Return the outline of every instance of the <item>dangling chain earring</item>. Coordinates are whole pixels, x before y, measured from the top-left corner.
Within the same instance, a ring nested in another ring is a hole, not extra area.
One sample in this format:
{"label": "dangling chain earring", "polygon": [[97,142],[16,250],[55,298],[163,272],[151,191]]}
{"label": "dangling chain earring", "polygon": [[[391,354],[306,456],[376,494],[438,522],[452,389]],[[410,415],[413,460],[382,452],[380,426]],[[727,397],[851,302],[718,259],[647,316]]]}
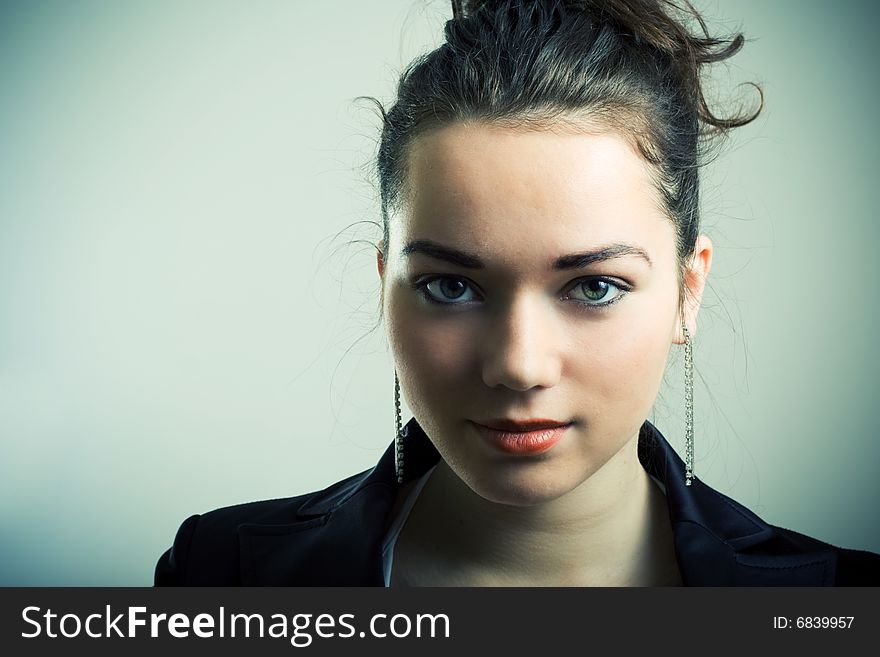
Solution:
{"label": "dangling chain earring", "polygon": [[399,381],[395,368],[394,375],[395,386],[394,390],[395,412],[395,466],[398,483],[403,483],[403,478],[404,457],[403,450],[403,439],[408,435],[408,427],[402,427],[400,404],[400,390]]}
{"label": "dangling chain earring", "polygon": [[682,327],[685,340],[684,350],[685,354],[685,416],[686,428],[685,437],[686,441],[685,458],[686,470],[685,482],[686,486],[691,486],[693,477],[694,457],[693,405],[693,359],[690,335],[687,325],[683,323]]}

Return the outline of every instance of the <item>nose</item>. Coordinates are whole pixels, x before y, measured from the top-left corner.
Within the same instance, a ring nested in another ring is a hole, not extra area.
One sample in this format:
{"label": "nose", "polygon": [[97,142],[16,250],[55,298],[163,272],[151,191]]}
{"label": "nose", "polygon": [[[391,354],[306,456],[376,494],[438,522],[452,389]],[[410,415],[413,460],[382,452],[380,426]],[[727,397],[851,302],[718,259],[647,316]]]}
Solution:
{"label": "nose", "polygon": [[548,388],[558,384],[561,375],[560,348],[558,331],[554,323],[553,312],[543,299],[530,299],[523,296],[516,299],[493,315],[485,333],[482,354],[482,375],[484,383],[490,387],[504,387],[518,391],[526,391],[535,388]]}

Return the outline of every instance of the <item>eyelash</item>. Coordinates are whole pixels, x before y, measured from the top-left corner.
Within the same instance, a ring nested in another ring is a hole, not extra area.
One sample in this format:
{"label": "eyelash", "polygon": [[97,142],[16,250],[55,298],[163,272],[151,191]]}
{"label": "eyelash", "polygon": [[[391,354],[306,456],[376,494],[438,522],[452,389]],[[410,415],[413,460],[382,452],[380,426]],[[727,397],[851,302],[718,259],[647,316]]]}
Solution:
{"label": "eyelash", "polygon": [[[589,276],[577,279],[568,286],[569,291],[586,282],[601,281],[613,286],[619,290],[619,294],[608,301],[597,303],[588,303],[575,298],[571,300],[588,311],[602,311],[619,301],[631,291],[632,287],[617,280],[602,276]],[[413,286],[428,302],[440,306],[447,306],[468,305],[472,302],[457,303],[438,300],[431,295],[427,288],[428,284],[441,280],[451,280],[464,282],[473,290],[473,285],[468,279],[456,276],[436,275],[418,279],[413,282]],[[570,297],[562,297],[566,300]]]}

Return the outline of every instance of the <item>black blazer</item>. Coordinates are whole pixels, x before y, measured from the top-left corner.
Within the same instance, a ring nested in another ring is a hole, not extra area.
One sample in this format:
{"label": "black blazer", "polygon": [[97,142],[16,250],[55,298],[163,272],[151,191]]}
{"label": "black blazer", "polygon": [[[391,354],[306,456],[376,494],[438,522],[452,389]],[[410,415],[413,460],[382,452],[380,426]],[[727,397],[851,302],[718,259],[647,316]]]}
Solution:
{"label": "black blazer", "polygon": [[[384,586],[381,548],[388,516],[395,499],[397,486],[392,442],[375,467],[337,482],[322,491],[293,497],[232,506],[189,517],[180,526],[172,547],[161,556],[155,570],[155,585]],[[787,586],[880,585],[880,554],[839,548],[790,530],[768,524],[741,505],[694,478],[691,488],[684,485],[684,464],[655,426],[646,421],[639,432],[638,457],[645,470],[664,483],[674,536],[676,557],[685,586]],[[441,457],[414,418],[408,423],[404,481],[420,477]]]}

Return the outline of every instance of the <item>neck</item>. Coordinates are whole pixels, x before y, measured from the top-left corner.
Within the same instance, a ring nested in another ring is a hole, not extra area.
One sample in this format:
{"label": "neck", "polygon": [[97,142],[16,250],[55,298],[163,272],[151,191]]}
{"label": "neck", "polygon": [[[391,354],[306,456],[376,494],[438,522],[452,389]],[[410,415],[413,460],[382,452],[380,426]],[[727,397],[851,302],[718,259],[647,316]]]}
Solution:
{"label": "neck", "polygon": [[643,585],[657,577],[658,545],[666,545],[674,560],[665,498],[637,460],[637,434],[600,469],[574,489],[559,498],[534,506],[522,507],[491,502],[474,493],[441,459],[422,491],[407,523],[407,533],[442,562],[438,569],[463,581],[491,585]]}

